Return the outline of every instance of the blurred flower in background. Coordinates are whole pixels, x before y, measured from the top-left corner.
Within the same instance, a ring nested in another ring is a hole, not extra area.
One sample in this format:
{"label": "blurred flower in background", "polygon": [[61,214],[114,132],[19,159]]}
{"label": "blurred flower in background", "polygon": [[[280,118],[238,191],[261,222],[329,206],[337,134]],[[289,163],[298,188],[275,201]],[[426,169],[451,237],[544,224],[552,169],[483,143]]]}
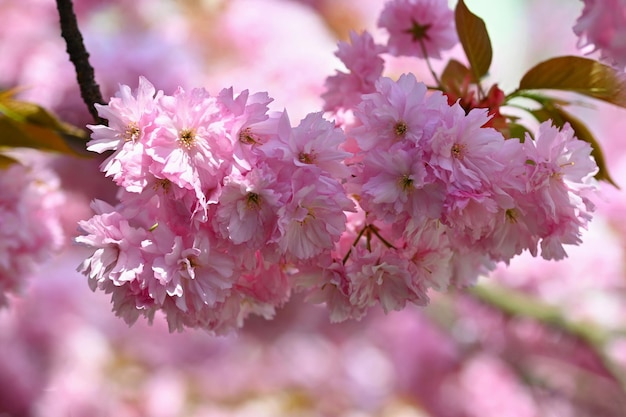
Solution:
{"label": "blurred flower in background", "polygon": [[[20,296],[9,295],[9,308],[0,310],[0,416],[156,416],[263,416],[420,417],[623,416],[626,409],[626,319],[624,193],[604,183],[598,209],[580,246],[568,249],[569,259],[558,262],[521,256],[487,277],[472,291],[433,295],[430,307],[408,307],[400,312],[371,312],[363,320],[330,325],[327,310],[305,303],[297,295],[270,321],[253,317],[239,334],[215,338],[199,331],[169,334],[166,320],[158,314],[152,327],[141,320],[130,328],[112,314],[107,294],[91,292],[76,268],[87,255],[85,249],[69,244],[78,220],[90,217],[90,200],[114,201],[114,183],[98,174],[99,159],[90,160],[56,156],[40,162],[57,175],[65,195],[59,223],[68,239],[60,255],[48,262],[27,281]],[[171,95],[177,86],[203,86],[214,94],[232,85],[235,90],[267,91],[274,98],[273,111],[288,108],[295,123],[307,113],[322,110],[325,79],[341,66],[335,54],[338,40],[348,41],[350,31],[371,30],[375,38],[383,36],[375,24],[384,0],[232,0],[138,1],[118,0],[114,2],[76,1],[75,7],[98,80],[107,99],[121,84],[135,85],[140,74]],[[37,0],[0,0],[0,87],[23,87],[19,97],[40,103],[78,126],[92,122],[83,105],[58,27],[58,17],[52,2]],[[551,55],[576,53],[576,36],[571,29],[584,6],[580,2],[508,0],[487,6],[467,0],[468,6],[485,19],[494,44],[494,65],[490,78],[511,89],[524,70]],[[571,111],[585,117],[606,152],[608,166],[620,186],[626,172],[626,148],[620,141],[626,122],[622,110],[600,103],[594,111],[582,106]],[[419,77],[429,77],[427,68],[389,57],[394,72],[409,69]],[[522,30],[507,31],[507,20]],[[515,48],[514,60],[503,58]]]}

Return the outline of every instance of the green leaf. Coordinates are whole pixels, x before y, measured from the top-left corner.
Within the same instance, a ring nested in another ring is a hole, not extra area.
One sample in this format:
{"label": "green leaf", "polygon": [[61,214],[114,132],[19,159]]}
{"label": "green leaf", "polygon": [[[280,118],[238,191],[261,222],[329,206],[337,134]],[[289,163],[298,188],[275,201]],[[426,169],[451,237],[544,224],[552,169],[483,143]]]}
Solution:
{"label": "green leaf", "polygon": [[523,76],[519,86],[519,90],[540,89],[549,89],[571,91],[614,104],[621,107],[626,107],[626,75],[611,67],[590,59],[574,56],[564,56],[550,59],[540,63],[533,67]]}
{"label": "green leaf", "polygon": [[11,92],[1,92],[0,97],[0,146],[9,147],[24,147],[73,155],[86,155],[84,148],[87,138],[86,132],[69,124],[62,122],[39,105],[13,99]]}
{"label": "green leaf", "polygon": [[603,153],[599,144],[593,135],[583,122],[560,107],[555,105],[547,104],[539,109],[530,111],[537,120],[541,122],[551,119],[554,125],[561,128],[568,122],[574,131],[577,138],[589,143],[592,148],[591,155],[594,157],[599,169],[598,173],[595,176],[596,179],[605,181],[611,184],[617,188],[620,188],[610,176]]}
{"label": "green leaf", "polygon": [[446,66],[441,76],[442,88],[443,86],[445,91],[457,91],[467,77],[472,75],[469,69],[463,64],[457,60],[451,59]]}
{"label": "green leaf", "polygon": [[484,21],[469,10],[463,0],[459,0],[455,10],[455,19],[458,36],[469,62],[472,73],[474,76],[474,81],[477,82],[488,72],[492,59],[492,48],[489,36]]}

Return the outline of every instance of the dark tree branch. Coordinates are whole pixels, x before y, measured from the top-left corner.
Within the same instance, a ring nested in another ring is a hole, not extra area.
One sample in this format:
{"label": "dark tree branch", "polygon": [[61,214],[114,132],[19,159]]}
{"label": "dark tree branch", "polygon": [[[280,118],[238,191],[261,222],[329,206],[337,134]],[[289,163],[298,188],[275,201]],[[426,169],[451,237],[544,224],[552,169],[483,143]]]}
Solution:
{"label": "dark tree branch", "polygon": [[58,12],[60,17],[61,33],[66,42],[69,57],[75,68],[78,82],[83,100],[87,106],[89,111],[96,123],[105,124],[106,122],[98,116],[95,104],[105,104],[99,86],[95,81],[94,70],[89,61],[89,55],[85,47],[81,33],[78,27],[76,16],[74,12],[72,0],[56,0]]}

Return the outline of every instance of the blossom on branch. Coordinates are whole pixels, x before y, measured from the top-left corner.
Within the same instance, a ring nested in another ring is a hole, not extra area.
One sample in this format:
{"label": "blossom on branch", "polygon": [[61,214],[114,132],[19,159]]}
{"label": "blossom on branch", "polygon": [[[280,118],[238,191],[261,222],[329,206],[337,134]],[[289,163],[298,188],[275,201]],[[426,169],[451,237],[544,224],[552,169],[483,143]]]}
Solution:
{"label": "blossom on branch", "polygon": [[600,59],[622,70],[626,67],[626,0],[584,0],[584,7],[573,28],[574,32],[579,38],[578,46],[589,53],[600,51]]}
{"label": "blossom on branch", "polygon": [[[126,85],[107,105],[99,107],[100,114],[123,120],[119,115],[131,115],[113,127],[91,126],[94,136],[90,146],[115,152],[108,158],[124,168],[127,161],[133,166],[135,153],[119,151],[135,144],[142,149],[142,188],[126,183],[123,169],[114,180],[121,186],[118,205],[112,207],[100,202],[94,203],[95,217],[80,223],[83,234],[75,240],[95,251],[78,269],[89,277],[91,288],[111,293],[114,311],[131,325],[141,314],[151,321],[158,310],[164,313],[172,331],[194,326],[218,333],[239,327],[248,314],[260,314],[267,317],[288,298],[292,284],[286,279],[288,271],[295,271],[298,261],[315,266],[328,256],[346,228],[345,211],[354,210],[354,204],[346,195],[341,182],[351,174],[342,161],[351,154],[339,148],[345,140],[344,133],[317,113],[309,115],[296,127],[291,126],[286,112],[269,114],[267,105],[271,100],[265,93],[249,94],[247,90],[236,96],[228,88],[215,97],[202,88],[187,92],[180,88],[171,96],[156,93],[147,80],[141,78],[134,96]],[[150,97],[150,128],[141,126],[132,145],[123,136],[129,123],[142,118],[133,112],[144,97]]]}
{"label": "blossom on branch", "polygon": [[453,12],[449,9],[447,0],[393,0],[386,3],[385,7],[381,13],[378,22],[378,26],[386,29],[390,33],[387,47],[389,53],[395,56],[413,56],[423,58],[441,58],[441,52],[450,49],[458,43],[458,39],[453,16]]}

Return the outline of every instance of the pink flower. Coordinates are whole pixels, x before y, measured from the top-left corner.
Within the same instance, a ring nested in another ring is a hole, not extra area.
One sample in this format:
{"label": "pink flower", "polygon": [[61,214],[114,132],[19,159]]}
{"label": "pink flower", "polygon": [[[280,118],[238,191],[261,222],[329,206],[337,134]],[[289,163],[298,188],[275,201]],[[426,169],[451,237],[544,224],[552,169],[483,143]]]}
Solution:
{"label": "pink flower", "polygon": [[401,310],[405,306],[407,301],[423,305],[427,304],[428,298],[423,290],[412,283],[412,271],[409,266],[409,261],[393,251],[377,251],[367,252],[360,246],[355,249],[352,261],[347,269],[347,274],[351,284],[350,302],[361,309],[365,309],[378,302],[386,313],[393,310]]}
{"label": "pink flower", "polygon": [[600,59],[622,70],[626,65],[626,0],[584,0],[584,7],[582,12],[573,28],[575,34],[579,36],[578,46],[591,53],[600,50]]}
{"label": "pink flower", "polygon": [[410,259],[412,288],[417,288],[425,293],[426,288],[432,288],[438,291],[445,291],[451,283],[452,273],[451,259],[454,253],[450,243],[449,228],[442,224],[437,220],[431,220],[421,223],[412,219],[407,225],[404,235],[407,244],[404,250],[406,258]]}
{"label": "pink flower", "polygon": [[561,130],[544,121],[540,126],[535,140],[528,138],[523,145],[527,160],[527,170],[529,202],[537,208],[539,216],[536,233],[541,237],[542,256],[547,259],[560,259],[567,256],[561,244],[580,244],[580,228],[585,227],[590,218],[593,205],[586,195],[597,187],[593,177],[597,172],[598,168],[591,154],[591,146],[586,142],[577,139],[572,128],[566,124]]}
{"label": "pink flower", "polygon": [[345,135],[343,131],[332,123],[323,118],[322,113],[309,113],[296,128],[290,129],[289,134],[280,134],[276,136],[278,140],[270,141],[264,146],[262,151],[283,159],[296,167],[306,167],[340,180],[347,178],[350,173],[343,160],[352,154],[339,149],[345,140]]}
{"label": "pink flower", "polygon": [[399,148],[389,152],[368,153],[363,162],[364,167],[354,180],[361,185],[360,205],[374,218],[378,218],[392,224],[397,222],[403,224],[410,219],[439,218],[442,212],[444,195],[443,184],[434,183],[435,178],[430,174],[425,165],[419,150],[415,148],[406,150]]}
{"label": "pink flower", "polygon": [[[229,255],[213,249],[210,235],[200,231],[188,236],[180,236],[159,225],[152,233],[152,246],[146,249],[154,256],[152,263],[152,270],[155,279],[153,295],[159,304],[163,304],[166,296],[173,300],[178,310],[193,313],[225,301],[236,279],[234,275],[235,268],[233,260]],[[157,284],[163,292],[156,292]]]}
{"label": "pink flower", "polygon": [[229,153],[232,149],[232,144],[225,136],[221,111],[215,98],[211,96],[203,89],[197,89],[187,92],[180,88],[173,96],[165,96],[160,101],[163,109],[156,121],[158,127],[150,138],[146,152],[152,160],[150,171],[155,177],[168,180],[179,187],[194,190],[200,202],[204,204],[205,193],[215,188],[219,183],[228,164]]}
{"label": "pink flower", "polygon": [[75,242],[97,248],[93,255],[82,263],[78,270],[90,278],[90,285],[94,290],[98,284],[105,280],[111,280],[114,284],[119,286],[139,278],[144,271],[145,260],[141,252],[142,242],[148,237],[145,230],[141,228],[132,227],[122,214],[113,207],[102,201],[95,201],[92,205],[97,214],[89,220],[78,222],[83,235],[76,237]]}
{"label": "pink flower", "polygon": [[300,260],[305,260],[330,251],[345,229],[346,216],[343,212],[353,210],[353,202],[347,198],[341,185],[335,180],[319,174],[309,169],[303,168],[294,173],[292,181],[293,196],[286,206],[280,208],[278,226],[282,236],[278,242],[282,251]]}
{"label": "pink flower", "polygon": [[107,176],[111,176],[116,183],[130,192],[141,192],[146,185],[146,179],[149,163],[145,153],[145,143],[149,134],[156,128],[155,119],[158,114],[158,101],[162,94],[160,90],[157,94],[153,85],[143,77],[140,77],[137,90],[132,92],[129,86],[121,85],[116,95],[110,99],[109,104],[104,106],[96,104],[99,116],[108,120],[108,126],[102,125],[87,125],[92,131],[91,140],[87,145],[88,150],[100,153],[107,151],[115,151],[101,164],[101,169]]}
{"label": "pink flower", "polygon": [[376,83],[376,92],[365,95],[355,111],[355,115],[360,125],[347,131],[350,136],[354,136],[361,150],[368,151],[375,147],[381,149],[387,149],[395,143],[402,141],[409,142],[416,146],[423,146],[423,141],[429,138],[440,121],[442,109],[448,108],[447,100],[439,91],[427,95],[427,88],[425,84],[417,81],[414,75],[409,73],[401,75],[397,81],[382,76]]}
{"label": "pink flower", "polygon": [[390,33],[387,47],[390,54],[397,56],[414,56],[422,58],[441,58],[440,52],[451,49],[458,41],[453,13],[448,6],[448,2],[444,0],[392,0],[387,3],[378,20],[378,26],[386,29]]}
{"label": "pink flower", "polygon": [[366,31],[359,35],[351,30],[350,35],[351,44],[339,41],[338,50],[335,55],[339,57],[349,71],[349,73],[339,71],[334,75],[327,78],[325,83],[327,91],[321,95],[325,102],[324,111],[336,111],[340,109],[352,109],[360,102],[362,94],[375,92],[375,82],[382,75],[384,67],[384,61],[379,55],[386,50],[383,46],[375,44],[371,35]]}
{"label": "pink flower", "polygon": [[223,237],[228,239],[235,245],[245,244],[250,249],[262,249],[270,241],[276,238],[277,228],[277,213],[280,206],[284,204],[283,194],[291,190],[278,191],[279,185],[276,176],[267,165],[262,165],[250,171],[244,176],[234,173],[225,178],[214,220],[215,226]]}
{"label": "pink flower", "polygon": [[431,154],[429,160],[430,166],[437,167],[435,171],[437,176],[447,183],[452,184],[454,188],[463,189],[476,189],[498,177],[496,173],[504,169],[504,162],[499,161],[498,154],[504,143],[504,137],[496,129],[483,127],[489,120],[486,109],[473,109],[467,115],[460,105],[456,103],[446,111],[441,113],[441,120],[434,133],[430,142]]}
{"label": "pink flower", "polygon": [[264,316],[273,315],[275,307],[280,306],[286,302],[291,294],[292,285],[290,279],[283,266],[274,262],[270,262],[264,259],[258,251],[254,258],[254,267],[248,272],[244,272],[237,281],[235,289],[244,296],[247,304],[252,304],[261,308]]}
{"label": "pink flower", "polygon": [[311,268],[301,268],[296,278],[296,289],[301,288],[308,291],[305,301],[316,304],[322,304],[328,309],[331,323],[338,323],[350,319],[354,319],[359,320],[365,316],[367,309],[366,307],[353,304],[350,299],[350,294],[352,286],[347,276],[345,265],[340,262],[334,262],[326,268],[315,267]]}
{"label": "pink flower", "polygon": [[6,293],[19,293],[24,287],[25,280],[39,268],[41,263],[46,261],[63,246],[63,231],[61,225],[60,210],[66,198],[59,188],[59,181],[54,173],[35,165],[28,167],[19,163],[14,163],[8,167],[0,170],[0,239],[0,307],[7,305]]}
{"label": "pink flower", "polygon": [[96,249],[94,253],[78,267],[78,271],[86,275],[89,279],[89,285],[92,290],[100,289],[112,294],[113,308],[116,314],[130,324],[134,323],[141,313],[150,318],[154,315],[153,301],[149,294],[146,281],[146,265],[148,261],[142,249],[144,242],[148,237],[145,229],[133,227],[123,215],[113,207],[101,201],[95,201],[92,206],[96,212],[95,216],[88,220],[79,222],[79,226],[83,234],[75,238],[76,242]]}
{"label": "pink flower", "polygon": [[241,170],[250,170],[258,158],[254,152],[255,146],[265,143],[270,135],[275,133],[277,118],[268,116],[268,105],[272,100],[267,93],[257,93],[250,95],[248,90],[245,90],[235,97],[232,88],[221,90],[217,99],[223,114],[225,135],[229,138],[232,148],[232,157]]}

